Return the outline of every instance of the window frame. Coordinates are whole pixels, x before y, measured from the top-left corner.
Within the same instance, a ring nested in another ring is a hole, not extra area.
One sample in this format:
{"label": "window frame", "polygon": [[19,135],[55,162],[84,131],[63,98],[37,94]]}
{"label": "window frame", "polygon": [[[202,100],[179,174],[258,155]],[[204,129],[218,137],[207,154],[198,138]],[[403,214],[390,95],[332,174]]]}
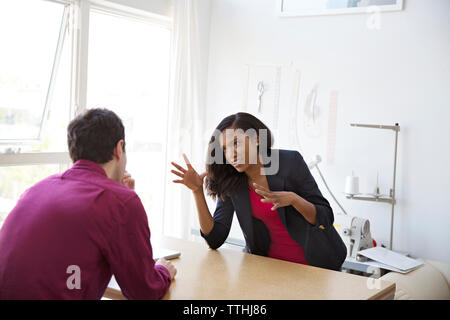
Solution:
{"label": "window frame", "polygon": [[[172,34],[173,30],[172,22],[172,18],[137,9],[103,0],[80,0],[87,3],[86,13],[82,22],[85,29],[86,29],[86,25],[89,26],[89,13],[93,10],[96,12],[122,18],[125,18],[165,28]],[[85,37],[86,41],[82,45],[80,57],[85,60],[81,62],[86,69],[81,71],[80,80],[84,75],[88,76],[88,48],[89,34],[88,31]],[[165,137],[165,143],[161,152],[165,164],[168,164],[168,148],[167,144],[168,140],[169,120],[169,106],[166,111],[167,113],[167,117]],[[87,80],[83,82],[86,86],[80,94],[80,101],[76,109],[80,113],[84,112],[87,108]],[[169,62],[170,66],[168,71],[169,75],[168,83],[169,87],[169,93],[167,97],[168,106],[170,102],[172,75],[172,64],[173,56],[169,56]],[[160,230],[163,235],[164,233],[165,207],[163,202],[161,215],[162,215]],[[162,188],[162,199],[166,199],[166,184],[164,184]],[[167,178],[167,168],[164,168],[164,182]],[[172,48],[169,49],[172,55]]]}
{"label": "window frame", "polygon": [[[70,99],[70,110],[69,121],[73,119],[87,109],[88,54],[89,52],[88,44],[89,40],[89,18],[91,10],[103,13],[135,20],[166,28],[172,33],[172,18],[154,13],[103,0],[41,0],[59,3],[68,6],[69,14],[69,30],[65,44],[71,45]],[[23,166],[47,164],[59,164],[61,172],[70,167],[72,163],[68,151],[64,152],[27,152],[21,153],[19,148],[19,153],[14,150],[9,150],[5,152],[0,152],[0,167],[15,166]],[[164,158],[164,163],[167,163],[167,141],[168,135],[166,134],[166,143],[161,152]],[[169,89],[172,74],[169,67]],[[166,188],[164,187],[162,191],[164,200],[165,198]],[[166,100],[170,102],[170,90]],[[14,142],[14,149],[19,145]],[[169,57],[171,65],[173,57]],[[36,144],[40,140],[34,140]],[[164,214],[162,220],[164,224]]]}
{"label": "window frame", "polygon": [[29,138],[25,139],[21,138],[4,139],[0,139],[0,146],[4,145],[17,147],[23,145],[35,145],[43,142],[43,132],[45,132],[48,114],[50,110],[49,107],[53,94],[56,76],[60,66],[59,64],[63,48],[68,34],[70,35],[70,26],[67,27],[71,7],[70,0],[42,0],[44,1],[56,3],[63,5],[63,13],[62,15],[56,48],[53,58],[52,68],[46,94],[39,127],[39,132],[37,138]]}
{"label": "window frame", "polygon": [[[102,13],[128,18],[147,23],[164,27],[172,32],[172,18],[123,5],[103,0],[40,0],[62,4],[68,7],[70,19],[69,24],[69,28],[73,32],[69,32],[69,37],[65,40],[71,42],[71,73],[70,96],[70,112],[69,121],[86,110],[87,95],[88,63],[89,21],[90,10],[94,10]],[[15,165],[56,164],[65,165],[71,162],[68,152],[30,152],[24,153],[12,151],[0,152],[0,166]],[[28,144],[39,143],[39,140],[22,140],[22,142],[14,142],[14,147],[23,144]],[[0,139],[0,145],[6,144],[11,145],[11,143],[3,143]],[[44,112],[48,112],[48,110],[44,106]],[[43,129],[41,124],[41,135]],[[162,153],[166,154],[165,149]]]}

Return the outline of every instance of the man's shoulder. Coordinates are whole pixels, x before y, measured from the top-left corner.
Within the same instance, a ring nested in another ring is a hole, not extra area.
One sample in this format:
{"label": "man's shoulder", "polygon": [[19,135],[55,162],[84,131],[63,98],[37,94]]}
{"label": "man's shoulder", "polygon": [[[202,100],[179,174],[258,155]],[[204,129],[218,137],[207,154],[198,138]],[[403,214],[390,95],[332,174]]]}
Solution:
{"label": "man's shoulder", "polygon": [[122,203],[125,203],[138,197],[135,191],[130,189],[123,185],[111,179],[106,180],[106,179],[100,183],[99,184],[100,187],[107,193],[111,195],[115,198]]}
{"label": "man's shoulder", "polygon": [[103,194],[107,196],[111,199],[115,200],[121,203],[124,203],[138,196],[137,195],[134,190],[130,189],[116,181],[105,176],[95,175],[94,176],[90,173],[83,172],[77,172],[73,170],[69,169],[65,173],[57,175],[52,176],[46,179],[59,179],[68,181],[70,185],[66,186],[70,188],[85,190],[90,189],[96,189],[98,190],[97,194]]}

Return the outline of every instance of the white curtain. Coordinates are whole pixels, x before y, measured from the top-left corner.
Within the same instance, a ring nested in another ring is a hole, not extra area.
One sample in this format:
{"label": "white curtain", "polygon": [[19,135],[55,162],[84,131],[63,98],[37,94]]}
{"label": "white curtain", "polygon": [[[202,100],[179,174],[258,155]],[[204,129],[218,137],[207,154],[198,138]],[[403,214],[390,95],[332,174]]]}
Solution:
{"label": "white curtain", "polygon": [[188,239],[190,235],[190,228],[196,215],[195,204],[190,190],[182,184],[175,184],[171,181],[179,178],[171,173],[172,166],[169,161],[174,161],[186,167],[181,153],[186,154],[199,173],[204,171],[204,149],[202,138],[204,118],[204,105],[201,90],[201,76],[199,32],[199,7],[202,3],[197,0],[173,0],[172,60],[171,75],[171,88],[168,130],[168,144],[167,157],[168,167],[165,189],[164,224],[163,234]]}

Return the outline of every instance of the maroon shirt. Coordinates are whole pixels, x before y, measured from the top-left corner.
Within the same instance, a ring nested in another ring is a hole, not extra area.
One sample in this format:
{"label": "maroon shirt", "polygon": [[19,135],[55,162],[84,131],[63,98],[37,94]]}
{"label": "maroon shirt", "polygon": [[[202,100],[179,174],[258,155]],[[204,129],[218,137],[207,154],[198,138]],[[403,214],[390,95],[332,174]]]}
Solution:
{"label": "maroon shirt", "polygon": [[[87,160],[79,160],[68,170],[61,174],[51,176],[36,184],[25,192],[5,221],[0,231],[0,299],[101,299],[113,273],[125,297],[131,299],[161,299],[170,286],[171,280],[169,272],[164,266],[156,265],[153,259],[147,216],[140,200],[136,193],[108,177],[102,167],[95,163]],[[71,265],[79,269],[80,289],[74,288],[76,273]]]}

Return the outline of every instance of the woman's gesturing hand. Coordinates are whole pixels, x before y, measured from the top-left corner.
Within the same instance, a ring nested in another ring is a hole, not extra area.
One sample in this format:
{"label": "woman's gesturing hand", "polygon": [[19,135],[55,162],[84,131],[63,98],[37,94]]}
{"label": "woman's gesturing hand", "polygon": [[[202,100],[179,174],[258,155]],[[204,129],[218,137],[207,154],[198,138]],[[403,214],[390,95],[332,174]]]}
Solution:
{"label": "woman's gesturing hand", "polygon": [[181,166],[173,162],[170,163],[178,170],[172,170],[170,171],[182,179],[173,180],[174,183],[181,183],[183,184],[193,191],[197,191],[202,190],[203,184],[203,180],[207,173],[205,172],[199,175],[192,166],[189,161],[186,155],[182,154],[187,167],[187,169],[185,169]]}
{"label": "woman's gesturing hand", "polygon": [[258,184],[254,183],[255,192],[262,197],[261,202],[268,203],[272,203],[275,205],[271,208],[272,212],[278,208],[292,205],[297,195],[295,193],[287,191],[271,191]]}

